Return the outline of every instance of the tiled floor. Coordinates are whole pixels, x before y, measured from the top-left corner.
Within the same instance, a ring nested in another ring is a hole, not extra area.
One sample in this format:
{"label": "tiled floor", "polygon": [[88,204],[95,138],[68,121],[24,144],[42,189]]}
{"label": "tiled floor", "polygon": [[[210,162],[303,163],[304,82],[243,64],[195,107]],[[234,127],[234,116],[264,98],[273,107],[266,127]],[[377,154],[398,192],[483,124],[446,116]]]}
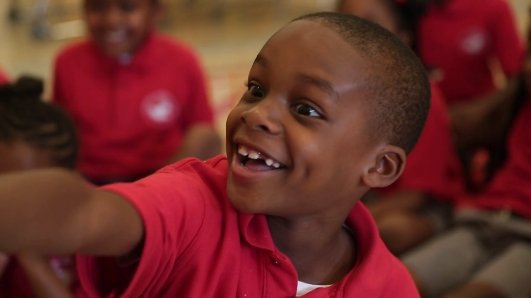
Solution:
{"label": "tiled floor", "polygon": [[[330,10],[333,6],[334,0],[162,0],[166,6],[165,16],[161,23],[161,30],[187,42],[196,48],[202,59],[209,80],[212,98],[218,117],[219,129],[223,132],[226,113],[242,93],[244,80],[251,62],[266,39],[280,26],[295,17],[307,12],[322,10]],[[27,73],[43,77],[49,87],[52,61],[58,49],[83,34],[84,28],[80,18],[79,0],[0,0],[0,65],[12,77]],[[35,4],[49,2],[46,21],[50,24],[49,37],[38,39],[32,32],[32,25],[29,17]],[[531,0],[511,0],[518,19],[518,24],[522,34],[527,25],[527,12]],[[18,21],[14,22],[9,19],[8,9],[10,1],[16,1],[20,7]]]}

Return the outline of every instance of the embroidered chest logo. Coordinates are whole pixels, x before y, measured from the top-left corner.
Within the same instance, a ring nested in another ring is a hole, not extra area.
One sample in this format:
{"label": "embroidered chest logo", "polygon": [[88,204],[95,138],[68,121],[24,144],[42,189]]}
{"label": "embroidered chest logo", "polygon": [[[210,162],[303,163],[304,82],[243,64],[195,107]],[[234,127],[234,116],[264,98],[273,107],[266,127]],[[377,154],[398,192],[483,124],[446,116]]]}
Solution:
{"label": "embroidered chest logo", "polygon": [[461,41],[461,47],[464,53],[471,55],[482,53],[486,47],[487,43],[487,36],[485,32],[479,29],[475,28],[468,31],[463,37]]}
{"label": "embroidered chest logo", "polygon": [[150,93],[144,98],[141,106],[142,114],[151,122],[155,124],[169,124],[175,121],[179,113],[179,108],[178,104],[176,100],[170,92],[165,90],[159,90],[154,92]]}

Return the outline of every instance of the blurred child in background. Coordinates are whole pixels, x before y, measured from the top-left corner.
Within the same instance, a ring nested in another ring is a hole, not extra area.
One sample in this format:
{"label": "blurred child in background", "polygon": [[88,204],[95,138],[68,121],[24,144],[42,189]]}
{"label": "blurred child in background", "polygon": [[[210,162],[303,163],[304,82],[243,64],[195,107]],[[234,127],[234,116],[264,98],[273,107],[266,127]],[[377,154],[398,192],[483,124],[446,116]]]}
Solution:
{"label": "blurred child in background", "polygon": [[[41,81],[30,77],[22,77],[12,84],[5,84],[0,87],[0,175],[9,172],[27,170],[46,167],[60,167],[71,169],[75,167],[77,151],[77,139],[73,124],[65,112],[57,107],[42,101],[41,96],[43,88]],[[72,257],[57,257],[47,258],[29,254],[20,254],[12,257],[2,256],[3,264],[0,269],[0,297],[70,297],[70,291],[75,289],[77,282]]]}
{"label": "blurred child in background", "polygon": [[418,28],[418,53],[423,61],[437,77],[439,86],[448,103],[455,145],[465,168],[467,185],[470,191],[477,191],[481,188],[504,158],[505,138],[510,121],[510,112],[516,88],[517,80],[525,54],[524,46],[516,26],[516,21],[509,3],[505,0],[437,0],[417,1],[405,0],[396,3],[427,2],[428,6],[426,12],[420,20]]}
{"label": "blurred child in background", "polygon": [[[395,183],[386,189],[374,192],[367,199],[367,205],[375,217],[381,233],[382,237],[392,252],[399,254],[424,241],[446,227],[450,221],[453,204],[452,199],[463,191],[464,186],[459,162],[453,147],[450,131],[450,125],[445,101],[438,87],[431,81],[431,105],[426,124],[416,146],[409,156],[404,173]],[[405,43],[414,49],[417,39],[416,34],[418,21],[423,12],[424,3],[411,1],[400,2],[392,0],[342,0],[338,2],[338,11],[356,15],[378,24],[395,34]]]}
{"label": "blurred child in background", "polygon": [[221,143],[213,124],[213,113],[208,101],[204,77],[197,58],[191,49],[181,43],[155,33],[156,20],[161,12],[160,0],[83,0],[85,19],[90,35],[89,39],[72,45],[62,51],[56,59],[53,95],[54,100],[72,115],[80,136],[80,150],[79,171],[96,184],[135,180],[170,162],[188,156],[207,158],[220,153]]}
{"label": "blurred child in background", "polygon": [[[522,105],[511,128],[508,145],[508,155],[504,164],[489,183],[483,192],[476,195],[459,198],[459,207],[456,213],[455,226],[446,233],[405,255],[403,259],[410,269],[422,293],[428,297],[531,297],[531,178],[531,50],[529,50],[521,78],[522,88],[515,101]],[[531,43],[531,27],[529,37]]]}

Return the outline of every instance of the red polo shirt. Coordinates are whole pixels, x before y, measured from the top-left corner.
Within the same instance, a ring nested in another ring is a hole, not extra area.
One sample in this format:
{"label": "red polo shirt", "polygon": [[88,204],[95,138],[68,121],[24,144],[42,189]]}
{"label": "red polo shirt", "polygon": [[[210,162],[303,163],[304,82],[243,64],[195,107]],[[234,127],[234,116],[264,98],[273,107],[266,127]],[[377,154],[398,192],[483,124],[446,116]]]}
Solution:
{"label": "red polo shirt", "polygon": [[407,158],[406,166],[403,174],[396,183],[381,191],[386,192],[390,192],[400,190],[416,190],[424,192],[432,196],[437,199],[448,200],[452,200],[463,192],[464,188],[464,184],[461,166],[452,142],[448,112],[445,101],[438,87],[432,83],[431,86],[431,105],[425,125],[416,145]]}
{"label": "red polo shirt", "polygon": [[432,5],[419,23],[419,54],[421,58],[428,67],[439,69],[442,75],[440,87],[449,103],[454,103],[490,93],[494,88],[494,83],[489,64],[492,59],[498,60],[503,71],[509,76],[517,74],[521,68],[525,54],[524,46],[517,29],[516,22],[509,4],[504,0],[446,0],[442,6]]}
{"label": "red polo shirt", "polygon": [[496,174],[484,193],[476,197],[467,197],[463,202],[464,205],[470,205],[482,208],[496,210],[506,209],[529,219],[531,219],[531,120],[531,98],[529,98],[519,113],[511,131],[508,143],[508,156],[504,165]]}
{"label": "red polo shirt", "polygon": [[[96,259],[80,256],[78,265],[80,278],[89,297],[113,296],[140,297],[295,297],[297,283],[297,272],[288,258],[276,248],[271,237],[265,216],[240,213],[232,207],[226,195],[227,163],[226,157],[220,156],[204,162],[194,159],[188,159],[165,168],[153,175],[132,184],[115,184],[105,188],[119,193],[130,201],[142,216],[145,230],[145,240],[142,255],[135,273],[123,293],[115,286],[104,285],[109,282],[109,271],[99,268]],[[379,237],[376,227],[369,213],[362,204],[357,203],[347,221],[357,239],[359,254],[359,263],[350,273],[335,285],[310,292],[303,297],[418,297],[416,289],[406,269],[387,249]]]}
{"label": "red polo shirt", "polygon": [[92,41],[85,41],[71,45],[59,54],[55,62],[54,100],[70,113],[76,125],[80,138],[80,149],[79,170],[85,175],[94,180],[131,177],[147,174],[161,167],[176,153],[188,128],[197,123],[213,123],[213,115],[207,99],[204,77],[195,54],[186,46],[169,38],[151,34],[130,61],[121,63],[104,55]]}

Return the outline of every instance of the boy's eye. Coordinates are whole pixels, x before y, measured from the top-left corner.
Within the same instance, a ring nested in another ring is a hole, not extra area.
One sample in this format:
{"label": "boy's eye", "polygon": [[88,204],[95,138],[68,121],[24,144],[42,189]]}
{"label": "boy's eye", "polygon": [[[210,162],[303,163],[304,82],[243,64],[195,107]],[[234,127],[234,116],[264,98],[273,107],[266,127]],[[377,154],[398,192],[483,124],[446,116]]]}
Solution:
{"label": "boy's eye", "polygon": [[259,97],[260,98],[265,96],[265,92],[262,87],[255,82],[249,82],[248,85],[248,90],[251,95],[255,97]]}
{"label": "boy's eye", "polygon": [[322,115],[316,109],[309,105],[304,103],[298,103],[293,106],[294,111],[298,114],[311,117],[322,117]]}

